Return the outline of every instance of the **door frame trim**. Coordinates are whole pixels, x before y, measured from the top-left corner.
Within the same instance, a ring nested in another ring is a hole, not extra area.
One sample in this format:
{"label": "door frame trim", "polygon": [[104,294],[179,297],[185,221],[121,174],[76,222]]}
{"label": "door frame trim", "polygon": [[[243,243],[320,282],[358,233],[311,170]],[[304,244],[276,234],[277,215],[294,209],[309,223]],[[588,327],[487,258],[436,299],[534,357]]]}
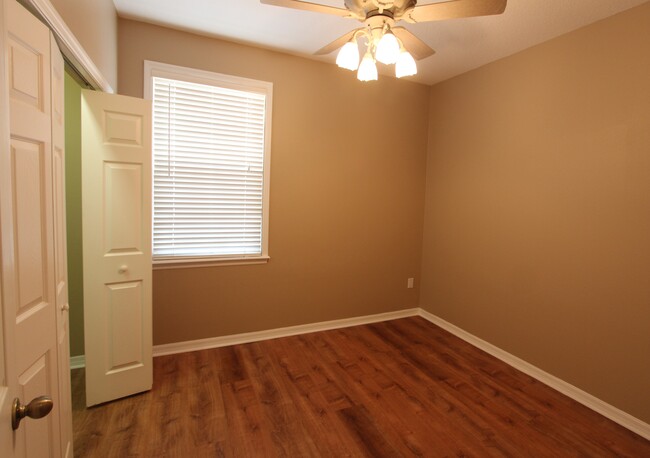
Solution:
{"label": "door frame trim", "polygon": [[20,2],[48,26],[54,35],[61,52],[65,58],[86,81],[94,89],[109,93],[115,93],[115,91],[84,49],[81,44],[66,24],[49,0],[20,0]]}

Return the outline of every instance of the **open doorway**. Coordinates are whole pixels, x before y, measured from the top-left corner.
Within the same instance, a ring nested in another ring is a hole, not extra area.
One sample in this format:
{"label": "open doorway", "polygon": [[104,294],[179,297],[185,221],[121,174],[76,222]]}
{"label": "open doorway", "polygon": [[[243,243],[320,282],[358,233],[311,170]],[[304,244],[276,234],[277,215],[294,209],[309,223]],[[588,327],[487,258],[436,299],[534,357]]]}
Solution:
{"label": "open doorway", "polygon": [[74,72],[70,67],[66,66],[65,79],[65,134],[66,156],[65,164],[66,180],[66,210],[69,293],[69,303],[71,374],[73,417],[85,409],[85,380],[84,376],[85,358],[84,344],[83,285],[82,210],[81,185],[81,90],[87,87]]}

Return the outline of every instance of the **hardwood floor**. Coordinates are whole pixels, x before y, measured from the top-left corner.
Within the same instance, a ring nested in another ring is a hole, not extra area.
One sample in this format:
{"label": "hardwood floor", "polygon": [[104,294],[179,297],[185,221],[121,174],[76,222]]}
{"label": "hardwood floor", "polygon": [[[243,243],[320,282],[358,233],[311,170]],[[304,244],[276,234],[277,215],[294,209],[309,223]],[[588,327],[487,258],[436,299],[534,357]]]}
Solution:
{"label": "hardwood floor", "polygon": [[217,456],[244,457],[372,456],[377,457],[419,456],[603,457],[610,456],[650,457],[650,442],[629,431],[418,317],[163,357],[154,358],[154,384],[153,391],[85,410],[83,370],[73,371],[74,454],[79,457],[159,457],[166,456],[205,457]]}

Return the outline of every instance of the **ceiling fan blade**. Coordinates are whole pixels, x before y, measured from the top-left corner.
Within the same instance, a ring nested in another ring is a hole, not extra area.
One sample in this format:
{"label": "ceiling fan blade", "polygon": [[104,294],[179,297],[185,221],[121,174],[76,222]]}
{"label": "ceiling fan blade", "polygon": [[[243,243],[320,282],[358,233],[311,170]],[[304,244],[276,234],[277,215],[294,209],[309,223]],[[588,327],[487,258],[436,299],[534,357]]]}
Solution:
{"label": "ceiling fan blade", "polygon": [[343,46],[346,42],[350,41],[355,33],[362,28],[358,28],[347,33],[320,49],[313,54],[318,55],[325,55],[330,53]]}
{"label": "ceiling fan blade", "polygon": [[323,5],[303,1],[297,0],[260,0],[260,3],[265,4],[301,10],[337,15],[343,17],[350,16],[350,10],[343,8],[339,8]]}
{"label": "ceiling fan blade", "polygon": [[478,16],[495,15],[503,13],[507,4],[507,0],[452,0],[443,2],[424,5],[416,6],[402,18],[409,22],[421,22],[442,20]]}
{"label": "ceiling fan blade", "polygon": [[403,27],[393,27],[391,30],[402,42],[407,51],[409,51],[415,60],[421,60],[435,54],[435,51],[425,43],[414,35],[408,30]]}

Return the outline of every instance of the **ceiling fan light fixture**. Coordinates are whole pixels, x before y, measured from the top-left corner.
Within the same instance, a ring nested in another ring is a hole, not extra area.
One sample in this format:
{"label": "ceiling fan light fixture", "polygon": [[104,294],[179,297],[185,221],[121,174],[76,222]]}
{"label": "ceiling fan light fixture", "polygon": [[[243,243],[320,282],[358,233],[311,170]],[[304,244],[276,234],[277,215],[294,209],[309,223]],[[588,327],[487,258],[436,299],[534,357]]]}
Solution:
{"label": "ceiling fan light fixture", "polygon": [[362,60],[358,70],[357,76],[358,80],[363,81],[373,81],[378,79],[378,74],[376,65],[373,57],[370,52],[366,52]]}
{"label": "ceiling fan light fixture", "polygon": [[398,59],[400,52],[400,44],[398,40],[392,32],[388,29],[383,35],[377,45],[376,52],[376,57],[379,62],[386,64],[394,64]]}
{"label": "ceiling fan light fixture", "polygon": [[359,66],[359,60],[360,58],[358,46],[356,40],[353,39],[345,44],[338,53],[337,57],[336,62],[339,67],[353,71],[357,70]]}
{"label": "ceiling fan light fixture", "polygon": [[[406,28],[395,25],[403,21],[414,24],[445,19],[455,19],[503,14],[509,0],[429,0],[425,3],[414,0],[344,0],[342,7],[326,5],[308,0],[258,0],[264,4],[273,5],[319,13],[325,13],[354,19],[362,22],[364,26],[348,32],[315,52],[316,55],[326,55],[344,46],[337,58],[337,63],[340,67],[353,70],[358,68],[357,78],[363,81],[377,80],[376,61],[388,64],[396,64],[396,74],[398,78],[417,74],[417,67],[413,58],[403,47],[407,46],[419,61],[435,54],[433,49]],[[348,41],[354,42],[358,35],[363,35],[367,40],[368,51],[360,65]],[[339,5],[342,0],[336,0]]]}
{"label": "ceiling fan light fixture", "polygon": [[396,63],[395,69],[396,73],[396,77],[399,78],[407,76],[411,76],[417,74],[417,66],[415,61],[411,54],[403,48],[402,49]]}

